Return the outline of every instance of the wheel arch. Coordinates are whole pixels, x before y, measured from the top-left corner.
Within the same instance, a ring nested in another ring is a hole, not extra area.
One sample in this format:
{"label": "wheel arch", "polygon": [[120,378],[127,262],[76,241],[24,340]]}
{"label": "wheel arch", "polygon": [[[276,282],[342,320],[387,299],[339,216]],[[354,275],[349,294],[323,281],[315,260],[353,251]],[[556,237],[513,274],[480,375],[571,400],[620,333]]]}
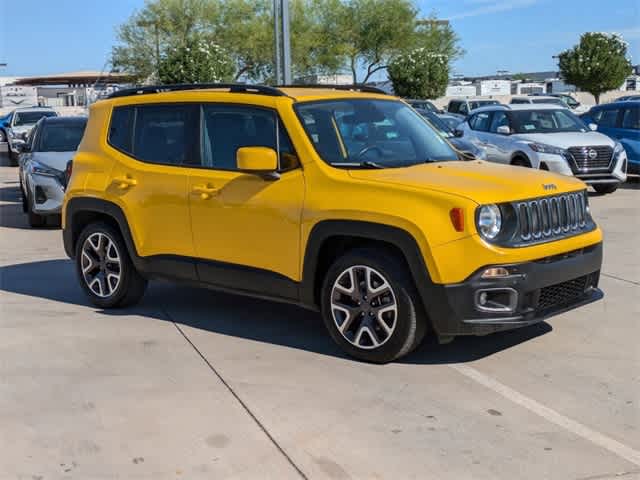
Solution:
{"label": "wheel arch", "polygon": [[123,238],[129,254],[135,265],[140,261],[125,214],[119,206],[111,202],[96,198],[73,198],[67,202],[65,209],[65,226],[63,230],[63,239],[65,251],[70,258],[74,258],[76,249],[76,243],[83,229],[89,224],[98,221],[104,221],[118,229]]}
{"label": "wheel arch", "polygon": [[326,220],[315,225],[309,235],[304,255],[302,272],[302,280],[300,286],[300,299],[303,304],[317,307],[319,303],[319,296],[324,277],[332,262],[349,249],[366,246],[378,246],[398,255],[406,265],[421,297],[434,285],[417,241],[411,233],[398,227],[370,222],[351,220]]}
{"label": "wheel arch", "polygon": [[530,157],[525,152],[521,150],[517,150],[511,155],[510,164],[513,165],[516,159],[521,159],[527,163],[530,168],[532,167],[532,163]]}

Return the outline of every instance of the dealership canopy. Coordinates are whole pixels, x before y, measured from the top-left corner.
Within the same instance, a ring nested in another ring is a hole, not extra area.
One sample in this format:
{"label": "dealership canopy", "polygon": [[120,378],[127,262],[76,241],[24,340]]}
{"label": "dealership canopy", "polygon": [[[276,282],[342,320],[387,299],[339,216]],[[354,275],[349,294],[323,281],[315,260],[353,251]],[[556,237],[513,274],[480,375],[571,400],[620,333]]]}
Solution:
{"label": "dealership canopy", "polygon": [[132,75],[121,73],[114,73],[94,71],[79,71],[59,74],[19,78],[14,84],[17,85],[56,85],[81,86],[90,86],[96,84],[123,83],[129,83],[132,79]]}

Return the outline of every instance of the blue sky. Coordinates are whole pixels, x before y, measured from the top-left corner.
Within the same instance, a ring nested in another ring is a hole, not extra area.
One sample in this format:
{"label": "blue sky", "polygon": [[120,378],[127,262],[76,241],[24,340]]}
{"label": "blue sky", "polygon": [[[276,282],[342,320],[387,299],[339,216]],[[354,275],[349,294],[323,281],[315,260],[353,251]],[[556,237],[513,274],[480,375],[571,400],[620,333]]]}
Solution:
{"label": "blue sky", "polygon": [[[588,31],[620,32],[629,43],[630,53],[635,64],[640,62],[640,1],[634,0],[417,0],[417,4],[425,16],[434,11],[440,18],[450,19],[467,54],[455,64],[455,72],[467,75],[492,74],[499,70],[507,70],[511,72],[553,70],[556,64],[551,56],[576,43],[581,33]],[[21,76],[67,72],[77,70],[102,70],[115,39],[115,27],[127,19],[134,10],[143,6],[145,0],[109,0],[105,2],[90,0],[0,0],[0,63],[6,62],[8,67],[0,69],[0,75],[17,75]]]}

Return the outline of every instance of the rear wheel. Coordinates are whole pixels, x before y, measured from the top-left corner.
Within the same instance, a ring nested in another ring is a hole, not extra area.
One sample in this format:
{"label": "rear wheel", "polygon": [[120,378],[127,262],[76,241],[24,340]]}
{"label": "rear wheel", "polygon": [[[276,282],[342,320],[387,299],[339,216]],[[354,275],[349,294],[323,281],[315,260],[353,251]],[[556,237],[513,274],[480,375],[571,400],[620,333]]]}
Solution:
{"label": "rear wheel", "polygon": [[102,222],[97,222],[87,226],[80,235],[77,242],[75,260],[77,273],[82,287],[92,303],[102,308],[124,307],[137,303],[143,296],[147,286],[147,282],[135,268],[129,256],[120,233],[112,226]]}
{"label": "rear wheel", "polygon": [[362,248],[346,253],[331,266],[325,278],[322,291],[322,313],[324,322],[332,338],[346,353],[361,360],[378,363],[390,362],[410,352],[421,343],[427,329],[427,319],[410,275],[402,260],[384,251],[371,248]]}
{"label": "rear wheel", "polygon": [[0,143],[3,143],[7,141],[7,137],[5,132],[4,130],[0,130]]}
{"label": "rear wheel", "polygon": [[619,184],[596,184],[592,186],[596,192],[600,194],[609,194],[615,192],[618,188]]}

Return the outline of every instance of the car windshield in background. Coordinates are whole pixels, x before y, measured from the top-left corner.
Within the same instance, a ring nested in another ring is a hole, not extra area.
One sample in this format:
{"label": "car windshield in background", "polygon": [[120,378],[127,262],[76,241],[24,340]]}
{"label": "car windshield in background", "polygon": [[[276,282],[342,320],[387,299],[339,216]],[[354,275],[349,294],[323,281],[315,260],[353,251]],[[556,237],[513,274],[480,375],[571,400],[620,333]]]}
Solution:
{"label": "car windshield in background", "polygon": [[446,137],[453,137],[453,130],[449,128],[448,124],[439,117],[434,113],[429,111],[423,110],[416,110],[440,133]]}
{"label": "car windshield in background", "polygon": [[471,110],[474,110],[482,107],[494,105],[498,105],[499,103],[498,101],[494,100],[484,100],[480,101],[472,101],[470,102],[470,106]]}
{"label": "car windshield in background", "polygon": [[541,99],[534,99],[533,98],[532,103],[537,104],[551,104],[560,106],[565,107],[567,106],[567,103],[561,99],[557,98],[543,98]]}
{"label": "car windshield in background", "polygon": [[324,161],[336,167],[351,168],[388,168],[409,166],[432,161],[458,160],[455,153],[444,139],[410,107],[399,101],[364,99],[342,99],[344,100],[310,102],[297,104],[296,109],[307,133],[317,152]]}
{"label": "car windshield in background", "polygon": [[53,124],[45,125],[41,133],[41,138],[38,151],[47,152],[68,152],[77,150],[79,144],[82,138],[86,124],[85,122],[75,122],[72,124]]}
{"label": "car windshield in background", "polygon": [[554,109],[550,110],[537,110],[511,111],[514,125],[515,133],[522,134],[544,133],[567,132],[588,132],[585,124],[576,116],[567,110]]}
{"label": "car windshield in background", "polygon": [[32,125],[38,122],[41,118],[46,117],[52,117],[58,115],[53,111],[36,111],[34,112],[16,112],[15,117],[14,126]]}

